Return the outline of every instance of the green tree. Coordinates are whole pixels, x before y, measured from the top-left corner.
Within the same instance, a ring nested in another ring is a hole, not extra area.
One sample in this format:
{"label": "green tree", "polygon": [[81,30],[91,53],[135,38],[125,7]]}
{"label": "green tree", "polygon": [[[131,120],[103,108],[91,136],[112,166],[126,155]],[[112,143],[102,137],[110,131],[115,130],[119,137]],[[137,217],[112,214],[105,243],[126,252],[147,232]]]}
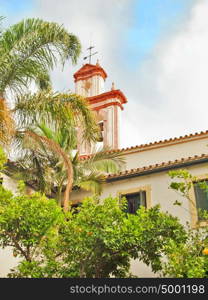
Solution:
{"label": "green tree", "polygon": [[[101,194],[102,186],[105,180],[105,174],[118,172],[124,163],[124,160],[120,153],[109,152],[108,149],[103,149],[95,151],[88,159],[81,159],[77,150],[77,134],[73,126],[66,128],[60,128],[60,131],[50,129],[44,122],[31,130],[29,135],[22,134],[23,139],[22,142],[26,151],[22,158],[14,164],[10,163],[7,170],[7,174],[16,178],[25,180],[35,182],[37,189],[49,195],[53,194],[60,205],[63,197],[63,192],[70,194],[73,186],[76,187],[91,191],[96,194]],[[70,173],[68,173],[61,157],[52,151],[50,145],[47,144],[48,141],[55,143],[59,146],[59,150],[65,153],[66,158],[71,166]],[[70,187],[69,191],[65,189],[66,182],[70,180]],[[31,139],[31,134],[35,135],[37,138],[34,142],[34,138]]]}
{"label": "green tree", "polygon": [[[189,225],[188,228],[185,228],[187,233],[187,238],[186,242],[176,243],[172,240],[167,247],[167,252],[166,261],[163,266],[162,271],[162,275],[164,276],[176,278],[208,278],[208,226],[201,228],[192,229]],[[206,217],[208,221],[208,213]]]}
{"label": "green tree", "polygon": [[47,22],[40,19],[26,19],[0,32],[0,71],[1,75],[0,80],[0,138],[1,142],[8,142],[8,139],[14,134],[15,128],[14,120],[11,114],[11,111],[8,106],[7,92],[9,91],[13,92],[15,96],[18,94],[22,94],[30,85],[33,81],[41,89],[50,87],[50,78],[49,73],[59,60],[63,65],[67,59],[71,59],[73,63],[75,63],[80,53],[80,43],[75,35],[71,34],[61,26],[52,22]]}
{"label": "green tree", "polygon": [[[166,253],[166,247],[173,241],[178,243],[186,239],[186,234],[176,218],[164,213],[160,212],[159,207],[155,207],[148,210],[144,208],[139,209],[136,215],[127,214],[124,210],[126,204],[110,197],[101,202],[96,198],[87,198],[78,212],[74,208],[65,215],[52,200],[48,202],[38,194],[27,196],[23,195],[15,197],[8,192],[1,190],[0,205],[1,214],[0,223],[0,239],[3,246],[12,245],[14,253],[22,259],[18,266],[10,273],[9,277],[99,277],[125,277],[129,276],[130,259],[139,259],[152,267],[154,273],[162,268],[162,258]],[[14,243],[11,239],[15,239],[19,244]],[[30,255],[28,256],[28,246]]]}
{"label": "green tree", "polygon": [[[187,238],[186,242],[176,243],[172,240],[167,247],[167,259],[163,266],[162,274],[163,276],[185,278],[208,278],[208,226],[206,222],[208,221],[208,211],[199,211],[199,214],[204,221],[205,226],[201,227],[200,223],[193,229],[188,222],[184,228],[186,230]],[[169,172],[170,177],[176,181],[171,181],[170,187],[178,193],[183,197],[180,201],[176,200],[174,205],[179,205],[183,210],[182,202],[185,201],[191,202],[191,204],[197,209],[195,204],[191,198],[189,194],[190,190],[194,184],[198,184],[201,189],[208,190],[208,187],[205,181],[201,181],[197,183],[197,177],[192,175],[189,171],[185,169],[173,171]]]}
{"label": "green tree", "polygon": [[[98,278],[114,276],[115,277],[129,277],[130,259],[138,259],[151,266],[153,271],[156,272],[161,269],[162,256],[165,254],[164,250],[165,246],[172,240],[176,242],[185,240],[186,236],[184,231],[177,219],[167,214],[160,212],[159,207],[157,206],[148,210],[142,207],[137,211],[136,215],[128,214],[125,211],[126,202],[120,203],[118,199],[111,197],[104,199],[103,203],[98,205],[95,199],[89,198],[85,200],[78,214],[72,214],[71,220],[67,223],[63,229],[64,234],[60,236],[60,241],[58,244],[58,253],[62,253],[65,268],[62,268],[61,271],[64,277],[94,277]],[[76,245],[76,252],[73,245]]]}
{"label": "green tree", "polygon": [[[27,150],[23,151],[23,155],[22,161],[25,160],[25,153],[27,158],[31,157],[32,162],[35,163],[36,169],[38,173],[39,180],[38,180],[41,185],[42,189],[46,187],[46,181],[44,176],[45,170],[41,166],[41,161],[44,161],[50,164],[49,158],[56,156],[62,161],[66,175],[65,179],[67,180],[64,195],[64,211],[68,210],[69,202],[69,195],[71,191],[73,183],[73,167],[69,156],[60,144],[60,141],[53,139],[53,135],[46,136],[49,130],[44,124],[44,131],[42,126],[38,125],[38,129],[42,129],[42,135],[37,131],[34,122],[33,127],[27,127],[22,130],[18,130],[16,133],[16,145],[22,150]],[[65,109],[64,113],[61,117],[55,116],[49,122],[50,126],[54,128],[59,132],[64,132],[64,139],[71,143],[70,147],[75,151],[78,142],[76,129],[83,122],[84,133],[79,142],[84,141],[89,143],[96,140],[96,138],[99,134],[98,127],[92,111],[88,107],[84,99],[78,96],[73,97],[77,103],[73,103],[73,99],[69,96],[65,98],[65,103],[62,103]],[[37,127],[38,118],[41,122],[44,115],[44,110],[41,110],[41,116],[36,117],[36,125]],[[31,147],[28,145],[32,145],[32,151],[27,152]],[[41,153],[40,149],[43,149],[42,154],[44,151],[44,158]],[[70,102],[66,103],[67,98]],[[48,114],[51,115],[51,109]],[[40,153],[42,157],[40,162]],[[63,144],[67,144],[65,140]],[[52,156],[48,154],[52,152]],[[48,112],[46,107],[44,109]],[[86,131],[87,136],[84,135]],[[51,169],[47,167],[46,170]],[[86,129],[90,126],[89,130]],[[73,141],[72,138],[72,132],[73,134]],[[59,108],[61,106],[59,102]],[[31,175],[35,175],[30,172]],[[73,142],[76,141],[76,144]],[[54,157],[53,162],[54,164]]]}
{"label": "green tree", "polygon": [[[38,19],[26,19],[1,32],[0,39],[0,70],[2,75],[0,79],[0,141],[5,144],[11,142],[11,137],[15,136],[16,142],[18,136],[24,134],[36,140],[38,139],[43,142],[63,160],[68,177],[64,199],[67,207],[68,203],[68,195],[70,191],[73,177],[72,171],[73,171],[70,161],[57,143],[46,138],[40,137],[32,132],[30,127],[43,120],[49,122],[47,123],[58,131],[63,127],[69,131],[69,134],[79,126],[83,128],[83,139],[88,142],[96,140],[99,134],[95,118],[84,98],[73,94],[60,94],[52,92],[49,73],[58,62],[64,63],[68,59],[75,63],[80,53],[80,44],[76,36],[68,32],[61,26],[55,23],[45,21]],[[35,83],[39,90],[37,93],[24,93],[30,87],[31,83]],[[7,92],[9,91],[13,93],[13,109],[11,110],[8,105]]]}
{"label": "green tree", "polygon": [[2,148],[0,146],[0,170],[1,172],[4,168],[4,164],[6,163],[6,156]]}
{"label": "green tree", "polygon": [[[48,127],[54,130],[63,132],[70,137],[71,149],[77,148],[77,140],[75,137],[78,127],[82,128],[82,135],[79,142],[83,142],[92,143],[99,139],[99,131],[94,114],[90,109],[86,100],[81,97],[74,94],[61,93],[54,93],[51,88],[49,73],[56,63],[60,61],[63,65],[67,59],[71,59],[74,64],[80,52],[80,44],[77,38],[62,27],[55,23],[48,22],[38,19],[27,19],[1,32],[0,41],[0,70],[3,75],[0,79],[0,138],[1,142],[9,142],[11,137],[15,136],[15,145],[21,146],[19,137],[22,135],[33,140],[37,145],[40,144],[57,155],[64,165],[64,173],[67,173],[67,178],[66,187],[64,195],[64,207],[66,211],[69,204],[69,194],[71,190],[73,182],[73,167],[71,161],[57,141],[45,136],[40,136],[32,129],[44,121]],[[8,90],[13,91],[13,110],[9,109],[6,99]],[[24,93],[29,86],[33,81],[39,89],[37,93]],[[38,153],[38,148],[33,149],[33,154],[36,165],[40,172],[40,166],[37,161]],[[40,179],[43,190],[44,184],[44,175]],[[10,148],[14,148],[14,142]]]}
{"label": "green tree", "polygon": [[[61,26],[52,22],[48,22],[38,19],[26,19],[1,32],[0,39],[0,71],[2,75],[0,79],[0,139],[2,143],[15,132],[15,125],[19,129],[27,128],[43,120],[52,125],[58,130],[62,126],[74,128],[79,124],[83,129],[83,138],[88,141],[95,140],[99,135],[94,116],[90,110],[86,100],[79,96],[69,93],[55,93],[51,90],[51,86],[49,73],[58,62],[63,64],[69,59],[75,64],[80,53],[81,46],[77,37],[70,33]],[[7,91],[13,92],[13,110],[9,109],[7,101]],[[31,83],[35,83],[38,89],[38,93],[24,93],[30,87]]]}
{"label": "green tree", "polygon": [[[42,90],[32,94],[31,93],[22,95],[16,98],[16,104],[13,110],[15,119],[17,119],[18,135],[24,134],[24,129],[31,130],[35,129],[38,127],[44,125],[54,132],[64,131],[65,136],[68,146],[70,141],[70,149],[77,149],[77,131],[78,127],[82,127],[82,134],[80,137],[80,142],[84,141],[89,143],[97,141],[99,136],[99,132],[95,115],[91,109],[86,99],[76,94],[64,93],[55,93],[50,89]],[[44,137],[48,137],[46,133]]]}
{"label": "green tree", "polygon": [[29,262],[33,261],[35,257],[41,255],[40,253],[41,245],[48,236],[52,236],[56,227],[60,222],[62,215],[63,215],[60,207],[58,207],[55,201],[47,198],[43,195],[36,193],[27,196],[23,191],[24,185],[20,184],[19,187],[19,191],[18,195],[13,195],[12,192],[6,190],[0,185],[0,246],[4,248],[8,246],[12,247],[14,256],[20,256]]}
{"label": "green tree", "polygon": [[[25,186],[23,182],[19,182],[18,193],[14,194],[10,191],[7,190],[0,184],[0,247],[4,248],[10,246],[13,250],[13,256],[23,259],[23,265],[26,269],[31,264],[36,264],[36,259],[43,259],[44,256],[42,252],[44,241],[50,241],[51,249],[53,242],[57,237],[58,228],[64,220],[64,215],[61,209],[54,200],[46,198],[43,194],[35,193],[31,195],[27,195],[24,190]],[[0,170],[2,170],[6,161],[6,157],[2,149],[0,147]],[[32,277],[38,277],[39,274],[35,273]]]}

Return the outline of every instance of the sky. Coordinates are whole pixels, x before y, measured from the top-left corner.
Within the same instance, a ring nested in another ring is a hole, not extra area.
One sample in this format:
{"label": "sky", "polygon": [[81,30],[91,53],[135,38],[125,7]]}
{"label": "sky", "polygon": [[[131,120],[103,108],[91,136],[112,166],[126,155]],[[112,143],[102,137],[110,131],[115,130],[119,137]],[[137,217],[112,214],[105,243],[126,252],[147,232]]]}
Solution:
{"label": "sky", "polygon": [[126,96],[128,101],[122,112],[121,135],[121,147],[127,147],[152,142],[201,131],[208,130],[207,118],[208,104],[208,0],[203,0],[78,0],[0,0],[0,15],[5,16],[4,26],[6,27],[28,17],[38,17],[61,24],[80,39],[82,46],[82,53],[75,67],[69,61],[63,70],[57,67],[52,73],[54,90],[65,91],[69,90],[74,91],[73,73],[82,66],[84,57],[91,40],[98,54],[94,58],[93,64],[98,59],[108,75],[106,83],[106,91],[110,89],[111,83],[115,82],[116,89],[120,89]]}

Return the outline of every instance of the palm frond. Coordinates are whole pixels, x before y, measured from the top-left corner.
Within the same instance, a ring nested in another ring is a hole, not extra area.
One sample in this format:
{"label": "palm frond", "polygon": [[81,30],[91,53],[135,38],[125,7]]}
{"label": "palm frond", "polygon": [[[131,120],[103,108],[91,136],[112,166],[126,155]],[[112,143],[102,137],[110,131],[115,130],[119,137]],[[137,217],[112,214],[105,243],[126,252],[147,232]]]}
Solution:
{"label": "palm frond", "polygon": [[45,123],[45,122],[40,123],[42,124],[37,124],[37,126],[40,130],[43,136],[48,137],[46,138],[52,139],[56,141],[56,136],[52,130],[52,129],[48,127]]}
{"label": "palm frond", "polygon": [[76,184],[81,188],[84,189],[84,190],[92,192],[93,194],[97,194],[100,195],[102,191],[102,186],[105,181],[104,175],[96,172],[94,173],[92,173],[87,176],[83,177],[80,183]]}
{"label": "palm frond", "polygon": [[[77,126],[78,126],[82,128],[82,134],[81,138],[86,142],[94,142],[98,141],[100,132],[99,128],[97,124],[96,118],[94,113],[91,109],[86,99],[80,96],[78,96],[74,94],[72,94],[73,99],[74,100],[69,102],[70,108],[75,112],[75,116],[77,119]],[[92,137],[92,133],[93,131],[94,135]]]}
{"label": "palm frond", "polygon": [[45,147],[46,146],[47,147],[62,158],[67,171],[67,182],[66,189],[64,195],[64,210],[67,211],[69,206],[69,193],[71,192],[73,183],[73,168],[70,160],[67,155],[56,142],[43,136],[40,136],[34,132],[30,131],[26,131],[25,134],[27,136],[32,139],[36,142]]}
{"label": "palm frond", "polygon": [[44,157],[41,157],[38,153],[31,151],[31,153],[26,156],[25,157],[25,158],[14,163],[15,162],[9,162],[7,163],[7,167],[4,172],[7,175],[16,180],[22,180],[28,184],[32,185],[37,190],[47,194],[50,195],[53,188],[53,184],[51,178],[52,168],[48,165],[48,161],[46,161]]}
{"label": "palm frond", "polygon": [[0,71],[1,75],[0,82],[0,92],[5,92],[5,88],[10,88],[16,91],[20,91],[22,86],[26,87],[31,80],[36,80],[36,70],[37,68],[48,71],[50,69],[52,69],[59,59],[63,65],[67,59],[71,59],[73,63],[75,63],[80,53],[81,46],[77,37],[70,33],[61,26],[52,22],[47,22],[40,19],[26,19],[12,26],[1,34],[0,41]]}
{"label": "palm frond", "polygon": [[82,165],[83,163],[83,168],[89,169],[93,169],[101,172],[110,173],[115,173],[120,172],[121,168],[125,166],[125,159],[122,152],[117,153],[119,152],[110,151],[108,147],[107,149],[106,147],[101,149],[94,152],[88,159],[82,160],[81,161]]}
{"label": "palm frond", "polygon": [[76,136],[77,127],[82,128],[83,132],[81,139],[85,139],[89,142],[96,141],[99,135],[99,129],[96,122],[95,117],[88,104],[84,98],[80,96],[74,94],[60,93],[55,93],[50,90],[45,90],[32,94],[31,93],[27,94],[18,96],[16,100],[16,105],[13,111],[14,113],[15,119],[19,120],[18,123],[19,127],[27,127],[37,123],[41,124],[41,123],[45,122],[49,127],[53,126],[54,129],[59,130],[65,128],[65,131],[71,131],[71,138]]}

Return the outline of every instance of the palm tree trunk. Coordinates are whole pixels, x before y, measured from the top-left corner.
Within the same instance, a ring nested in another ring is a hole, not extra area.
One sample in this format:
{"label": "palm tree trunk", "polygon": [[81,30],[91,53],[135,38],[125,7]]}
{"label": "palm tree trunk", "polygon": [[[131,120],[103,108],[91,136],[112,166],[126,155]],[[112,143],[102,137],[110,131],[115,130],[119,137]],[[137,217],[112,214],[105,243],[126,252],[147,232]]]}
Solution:
{"label": "palm tree trunk", "polygon": [[59,187],[58,185],[56,196],[57,201],[60,206],[61,206],[62,202],[62,185],[60,185]]}
{"label": "palm tree trunk", "polygon": [[66,189],[64,193],[63,208],[64,211],[67,212],[69,208],[69,195],[72,190],[73,182],[73,167],[71,162],[67,155],[62,149],[56,142],[46,137],[42,136],[39,135],[31,131],[27,130],[25,133],[25,135],[27,135],[39,143],[46,144],[50,150],[51,150],[60,156],[61,156],[64,162],[64,164],[67,170],[67,182]]}
{"label": "palm tree trunk", "polygon": [[66,188],[64,195],[63,208],[65,212],[68,211],[69,207],[69,196],[72,190],[73,184],[73,169],[71,161],[70,162],[70,163],[67,168],[67,182],[68,180]]}
{"label": "palm tree trunk", "polygon": [[11,112],[8,107],[5,99],[2,93],[0,93],[0,142],[2,142],[4,144],[8,144],[14,134],[14,120],[12,119]]}

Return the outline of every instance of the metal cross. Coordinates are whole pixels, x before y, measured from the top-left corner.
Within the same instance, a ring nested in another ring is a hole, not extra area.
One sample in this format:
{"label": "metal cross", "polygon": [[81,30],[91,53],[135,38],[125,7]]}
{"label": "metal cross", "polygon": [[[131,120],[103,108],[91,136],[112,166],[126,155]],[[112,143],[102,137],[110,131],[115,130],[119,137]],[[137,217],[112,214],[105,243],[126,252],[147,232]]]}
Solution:
{"label": "metal cross", "polygon": [[89,55],[84,57],[83,59],[85,60],[85,59],[89,58],[89,64],[91,64],[91,57],[99,52],[96,52],[92,54],[92,49],[96,47],[92,46],[91,46],[88,48],[86,49],[89,50]]}

